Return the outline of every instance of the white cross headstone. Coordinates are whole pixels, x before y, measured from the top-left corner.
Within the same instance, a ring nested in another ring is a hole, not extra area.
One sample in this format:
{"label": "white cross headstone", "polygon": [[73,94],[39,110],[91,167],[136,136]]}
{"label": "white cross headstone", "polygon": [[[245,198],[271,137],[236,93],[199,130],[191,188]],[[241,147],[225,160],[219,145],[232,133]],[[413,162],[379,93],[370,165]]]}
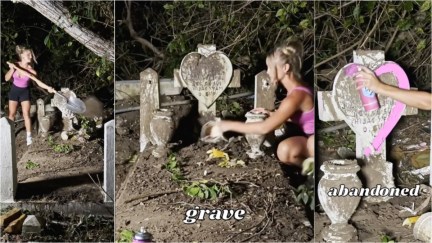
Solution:
{"label": "white cross headstone", "polygon": [[104,182],[103,187],[105,191],[104,196],[104,202],[113,202],[114,195],[115,179],[115,124],[114,119],[104,124]]}
{"label": "white cross headstone", "polygon": [[[380,134],[384,134],[391,131],[391,130],[401,115],[409,115],[417,113],[417,109],[409,108],[404,110],[398,114],[393,113],[397,104],[402,110],[402,104],[384,96],[378,95],[378,100],[381,107],[377,110],[373,111],[365,111],[355,84],[354,80],[346,73],[349,67],[345,66],[338,74],[335,79],[333,87],[333,91],[318,92],[318,99],[319,119],[323,121],[331,121],[344,120],[356,134],[356,156],[362,168],[362,173],[368,188],[373,188],[380,184],[382,189],[382,187],[390,188],[395,187],[393,173],[393,164],[387,161],[386,162],[385,137],[389,134],[382,136],[382,140],[378,142],[379,146],[375,146]],[[382,81],[391,85],[401,85],[401,83],[409,83],[405,73],[394,63],[384,61],[384,51],[354,51],[354,63],[363,65],[381,74],[378,75]],[[383,197],[365,197],[366,201],[373,202],[378,202],[387,201],[391,197],[385,196]],[[387,130],[383,127],[389,128],[390,131]],[[393,121],[394,125],[389,126]]]}
{"label": "white cross headstone", "polygon": [[14,122],[5,117],[0,118],[0,202],[4,203],[13,202],[16,194],[17,186],[17,167],[16,156]]}
{"label": "white cross headstone", "polygon": [[215,118],[216,113],[216,101],[226,88],[240,87],[240,70],[233,70],[231,62],[225,54],[219,51],[216,51],[216,45],[198,45],[198,51],[187,54],[182,61],[180,69],[174,71],[174,81],[176,87],[187,87],[198,101],[198,110],[201,117]]}

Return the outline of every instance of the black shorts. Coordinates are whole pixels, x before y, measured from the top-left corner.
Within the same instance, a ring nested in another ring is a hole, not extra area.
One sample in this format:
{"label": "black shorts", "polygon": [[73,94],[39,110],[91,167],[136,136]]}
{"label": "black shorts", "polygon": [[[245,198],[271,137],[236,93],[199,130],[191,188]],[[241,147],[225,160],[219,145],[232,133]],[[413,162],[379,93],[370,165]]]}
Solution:
{"label": "black shorts", "polygon": [[21,102],[26,101],[30,101],[30,91],[29,87],[25,88],[21,88],[16,86],[13,84],[9,93],[9,100],[14,101]]}
{"label": "black shorts", "polygon": [[280,136],[275,137],[273,143],[273,150],[277,158],[277,149],[280,143],[284,140],[291,137],[299,136],[308,137],[301,128],[300,126],[291,122],[286,122],[283,126],[283,130],[284,130],[283,134]]}

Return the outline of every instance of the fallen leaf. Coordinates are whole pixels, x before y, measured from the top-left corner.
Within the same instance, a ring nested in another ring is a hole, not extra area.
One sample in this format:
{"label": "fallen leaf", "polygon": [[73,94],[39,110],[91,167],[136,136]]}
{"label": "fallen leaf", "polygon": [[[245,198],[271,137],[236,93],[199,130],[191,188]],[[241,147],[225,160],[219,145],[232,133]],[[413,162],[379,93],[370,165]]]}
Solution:
{"label": "fallen leaf", "polygon": [[410,217],[405,219],[403,222],[402,226],[409,225],[407,226],[411,227],[411,225],[415,224],[418,219],[421,216],[413,216],[415,217]]}

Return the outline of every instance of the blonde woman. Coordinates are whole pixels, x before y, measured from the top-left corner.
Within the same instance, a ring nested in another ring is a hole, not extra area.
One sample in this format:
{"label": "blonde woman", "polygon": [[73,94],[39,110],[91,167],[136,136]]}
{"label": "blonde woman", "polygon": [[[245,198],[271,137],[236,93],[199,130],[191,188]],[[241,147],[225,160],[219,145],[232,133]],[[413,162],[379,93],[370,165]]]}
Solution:
{"label": "blonde woman", "polygon": [[248,134],[266,134],[275,130],[285,124],[289,121],[298,125],[300,131],[292,133],[292,129],[289,130],[290,135],[284,137],[278,144],[276,150],[276,154],[279,160],[283,163],[301,167],[305,158],[314,157],[314,99],[312,90],[303,82],[301,72],[303,53],[303,47],[302,43],[294,39],[290,39],[270,52],[266,58],[267,72],[270,77],[271,82],[283,85],[288,92],[287,96],[283,99],[278,109],[273,112],[260,108],[255,109],[255,111],[265,112],[270,116],[262,122],[246,123],[226,120],[218,122],[214,127],[216,134],[231,131]]}
{"label": "blonde woman", "polygon": [[[16,48],[16,52],[18,56],[20,61],[16,63],[12,63],[8,62],[9,67],[9,71],[5,75],[5,80],[8,81],[12,79],[13,84],[9,93],[9,120],[15,120],[15,117],[19,103],[21,104],[27,135],[27,145],[30,145],[32,142],[31,130],[30,107],[30,79],[27,72],[35,76],[37,75],[36,71],[33,68],[33,63],[37,63],[32,49],[18,45]],[[51,93],[56,92],[53,88],[39,81],[36,81],[37,85]]]}

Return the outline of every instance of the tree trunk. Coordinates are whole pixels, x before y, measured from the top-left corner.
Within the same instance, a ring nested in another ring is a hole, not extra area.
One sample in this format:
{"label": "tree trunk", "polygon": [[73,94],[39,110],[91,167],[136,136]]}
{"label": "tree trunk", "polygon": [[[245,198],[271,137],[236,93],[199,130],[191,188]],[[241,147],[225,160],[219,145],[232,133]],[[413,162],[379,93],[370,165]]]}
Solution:
{"label": "tree trunk", "polygon": [[47,18],[52,22],[71,36],[76,40],[85,46],[94,53],[98,56],[107,58],[109,61],[114,62],[115,57],[114,52],[114,43],[103,39],[96,34],[89,30],[73,22],[71,16],[69,12],[63,5],[61,1],[51,1],[29,0],[13,0],[14,3],[21,2],[19,3],[24,3],[30,6]]}

